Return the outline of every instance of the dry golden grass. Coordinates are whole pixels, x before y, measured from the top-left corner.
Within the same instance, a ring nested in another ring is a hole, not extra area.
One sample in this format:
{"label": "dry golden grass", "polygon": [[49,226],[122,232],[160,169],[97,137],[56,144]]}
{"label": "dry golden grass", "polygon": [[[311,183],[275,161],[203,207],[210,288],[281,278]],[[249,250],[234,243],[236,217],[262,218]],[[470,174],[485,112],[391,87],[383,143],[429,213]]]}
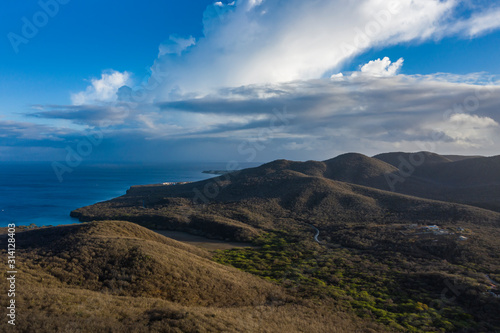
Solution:
{"label": "dry golden grass", "polygon": [[292,304],[231,307],[210,307],[184,306],[171,302],[153,298],[116,296],[86,290],[61,287],[55,288],[46,288],[41,286],[23,285],[23,291],[19,298],[19,312],[15,332],[169,332],[313,332],[384,332],[379,326],[361,319],[353,320],[353,316],[340,312],[335,312],[325,307]]}
{"label": "dry golden grass", "polygon": [[226,250],[235,248],[254,247],[253,243],[236,242],[232,242],[217,240],[210,239],[202,236],[193,235],[185,232],[164,230],[153,230],[157,233],[166,237],[191,245],[210,251],[219,250]]}
{"label": "dry golden grass", "polygon": [[[367,332],[384,331],[376,324],[358,319],[351,314],[343,312],[331,304],[316,304],[298,300],[286,294],[279,286],[233,268],[221,265],[209,260],[209,252],[171,240],[132,223],[110,221],[70,226],[33,230],[17,234],[18,248],[17,314],[15,330],[6,327],[6,322],[0,323],[0,331],[19,332],[227,332]],[[5,291],[6,279],[1,279],[0,288]]]}
{"label": "dry golden grass", "polygon": [[210,260],[208,252],[167,238],[134,224],[127,222],[99,222],[60,228],[41,229],[18,233],[17,238],[20,246],[19,259],[24,267],[37,274],[44,273],[50,274],[67,285],[93,290],[106,291],[115,295],[156,297],[188,305],[219,306],[263,304],[271,300],[284,300],[285,296],[276,286],[230,267],[220,265]]}

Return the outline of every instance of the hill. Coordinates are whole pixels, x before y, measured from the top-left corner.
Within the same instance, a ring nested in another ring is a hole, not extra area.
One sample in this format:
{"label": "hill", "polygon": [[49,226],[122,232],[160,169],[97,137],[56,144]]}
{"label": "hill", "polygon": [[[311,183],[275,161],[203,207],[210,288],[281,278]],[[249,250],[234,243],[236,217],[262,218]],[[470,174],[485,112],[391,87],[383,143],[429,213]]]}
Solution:
{"label": "hill", "polygon": [[461,156],[442,156],[426,152],[416,153],[393,153],[378,155],[373,157],[387,162],[394,166],[398,167],[398,171],[387,174],[385,184],[381,183],[379,178],[372,177],[370,186],[386,190],[391,190],[395,192],[427,198],[466,204],[493,210],[500,212],[500,156],[489,157]]}
{"label": "hill", "polygon": [[[331,304],[383,325],[385,330],[424,332],[460,332],[495,331],[500,329],[497,313],[500,304],[499,287],[491,282],[500,280],[500,228],[500,213],[484,208],[495,201],[498,158],[447,158],[434,154],[390,154],[378,157],[386,160],[350,153],[325,161],[299,162],[280,160],[195,183],[172,185],[133,186],[124,196],[76,210],[71,214],[83,221],[115,219],[127,220],[152,229],[177,230],[224,240],[251,241],[256,247],[215,252],[214,260],[276,283],[298,299],[316,304]],[[394,191],[386,191],[393,179],[400,179]]]}
{"label": "hill", "polygon": [[101,224],[86,224],[61,228],[47,228],[18,234],[17,242],[24,249],[28,249],[43,270],[69,285],[80,286],[86,289],[104,291],[114,294],[125,296],[157,297],[182,304],[205,306],[252,305],[252,303],[265,303],[267,298],[272,299],[273,286],[259,281],[248,275],[210,262],[208,253],[167,238],[128,222],[106,222]]}
{"label": "hill", "polygon": [[[424,165],[428,165],[444,163],[465,159],[467,157],[455,156],[451,155],[450,157],[442,156],[435,153],[427,152],[420,152],[416,154],[412,153],[400,152],[392,152],[390,153],[383,153],[372,157],[374,158],[383,161],[397,168],[401,163],[402,160],[409,161],[415,157],[415,158],[420,166]],[[418,157],[415,156],[418,154]]]}
{"label": "hill", "polygon": [[[218,238],[249,241],[258,236],[264,230],[274,230],[284,223],[290,227],[312,219],[331,224],[344,221],[391,223],[404,221],[410,223],[437,223],[454,224],[462,222],[489,225],[499,223],[500,214],[489,210],[442,201],[430,200],[376,189],[375,185],[385,181],[386,172],[399,172],[396,168],[386,163],[358,154],[348,154],[323,162],[296,162],[281,160],[200,182],[173,186],[154,185],[133,187],[122,197],[75,210],[71,215],[83,221],[116,219],[132,221],[154,229],[182,230]],[[469,163],[473,160],[454,163]],[[354,184],[362,182],[365,186]]]}
{"label": "hill", "polygon": [[380,161],[376,159],[372,159],[362,154],[348,153],[323,162],[327,168],[323,176],[330,179],[340,181],[363,185],[372,185],[374,179],[379,178],[381,179],[385,174],[398,171],[397,169],[389,164]]}
{"label": "hill", "polygon": [[442,156],[452,161],[458,161],[467,159],[478,158],[484,157],[485,156],[475,155],[470,156],[456,155],[444,155]]}
{"label": "hill", "polygon": [[[341,332],[361,329],[363,325],[379,330],[379,326],[366,321],[356,324],[352,314],[328,307],[304,303],[274,283],[259,278],[231,267],[219,264],[211,260],[212,254],[200,249],[174,241],[132,223],[115,221],[105,221],[97,223],[38,229],[17,233],[19,276],[16,300],[18,311],[16,330],[22,332],[59,332],[68,331],[91,332],[101,331],[114,332],[218,332],[222,331],[275,332],[283,329],[294,333],[309,325],[318,332],[334,327]],[[4,248],[6,238],[2,237],[0,242]]]}

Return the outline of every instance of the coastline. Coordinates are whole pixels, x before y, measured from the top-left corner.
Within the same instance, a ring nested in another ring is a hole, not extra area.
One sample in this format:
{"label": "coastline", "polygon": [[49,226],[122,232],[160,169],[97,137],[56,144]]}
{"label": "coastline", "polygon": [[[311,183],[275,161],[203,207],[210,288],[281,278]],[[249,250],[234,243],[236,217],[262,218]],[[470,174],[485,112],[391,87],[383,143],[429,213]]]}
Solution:
{"label": "coastline", "polygon": [[10,195],[0,197],[0,227],[5,227],[10,223],[14,223],[19,226],[28,226],[33,223],[39,226],[75,224],[80,222],[69,215],[72,210],[99,202],[110,200],[125,194],[133,186],[138,186],[142,184],[173,183],[197,181],[214,177],[201,172],[206,169],[220,168],[224,163],[208,163],[164,164],[149,166],[124,164],[120,165],[82,165],[72,173],[67,175],[63,182],[59,182],[49,163],[27,163],[25,164],[5,164],[0,166],[0,171],[5,177],[0,178],[0,190]]}

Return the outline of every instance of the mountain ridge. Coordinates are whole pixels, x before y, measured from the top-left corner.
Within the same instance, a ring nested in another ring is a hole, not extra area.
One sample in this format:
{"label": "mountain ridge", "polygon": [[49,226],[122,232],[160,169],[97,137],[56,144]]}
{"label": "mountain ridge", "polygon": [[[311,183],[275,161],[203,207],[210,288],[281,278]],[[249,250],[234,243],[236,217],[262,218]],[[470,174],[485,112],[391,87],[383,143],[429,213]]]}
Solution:
{"label": "mountain ridge", "polygon": [[[195,183],[171,186],[137,186],[130,189],[124,196],[73,211],[71,215],[85,221],[96,220],[127,219],[147,226],[146,215],[150,221],[156,221],[154,227],[203,233],[208,235],[247,241],[259,234],[262,225],[271,225],[270,217],[285,218],[300,216],[304,219],[334,216],[336,220],[355,219],[361,221],[394,221],[400,219],[422,223],[427,222],[457,220],[486,224],[499,221],[500,213],[478,206],[439,197],[433,183],[429,180],[422,181],[414,176],[407,177],[405,184],[422,186],[418,190],[426,192],[426,196],[417,197],[418,191],[391,192],[386,190],[388,175],[397,174],[400,170],[385,162],[359,154],[345,154],[323,162],[314,161],[300,162],[280,160]],[[476,166],[473,159],[455,162],[447,161],[439,163],[448,165],[463,164]],[[212,234],[207,228],[219,229]],[[366,176],[359,180],[360,173]],[[499,158],[490,158],[496,162]],[[126,210],[129,217],[123,215]]]}
{"label": "mountain ridge", "polygon": [[[71,214],[83,221],[96,221],[62,229],[34,230],[19,236],[20,245],[32,238],[32,245],[23,249],[24,260],[33,273],[24,275],[40,287],[40,278],[74,295],[74,290],[107,293],[117,302],[116,297],[129,296],[137,302],[143,296],[164,302],[133,313],[127,309],[133,327],[159,327],[175,333],[175,326],[186,332],[213,331],[257,331],[323,332],[335,329],[342,332],[362,331],[369,332],[441,332],[497,331],[500,327],[498,288],[490,282],[500,280],[500,212],[483,207],[498,200],[486,194],[495,193],[498,157],[484,158],[443,158],[434,154],[414,155],[410,153],[391,155],[391,164],[362,154],[349,153],[324,161],[301,162],[278,160],[257,167],[232,172],[199,182],[140,186],[132,186],[124,196],[75,210]],[[210,252],[163,238],[144,228],[182,231],[211,238],[252,242],[252,247]],[[386,190],[394,179],[401,179],[394,192]],[[120,320],[110,314],[115,327],[124,327]],[[250,315],[249,321],[237,321],[240,315]],[[455,291],[452,297],[442,298],[451,290]],[[475,206],[469,204],[472,197],[477,201]],[[23,296],[29,304],[32,296]],[[486,188],[492,192],[479,195]]]}

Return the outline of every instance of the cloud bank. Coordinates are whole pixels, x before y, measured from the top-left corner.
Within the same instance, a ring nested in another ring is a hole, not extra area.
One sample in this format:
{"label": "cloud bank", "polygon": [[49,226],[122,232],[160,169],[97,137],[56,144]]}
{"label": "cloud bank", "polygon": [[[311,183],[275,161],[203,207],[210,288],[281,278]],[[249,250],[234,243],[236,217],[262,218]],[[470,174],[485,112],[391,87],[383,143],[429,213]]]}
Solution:
{"label": "cloud bank", "polygon": [[395,150],[430,150],[446,153],[494,154],[500,140],[500,89],[497,79],[484,73],[465,75],[439,74],[423,76],[399,74],[405,59],[376,59],[362,65],[353,73],[338,73],[340,68],[354,57],[370,49],[440,39],[450,36],[473,38],[500,28],[500,7],[492,3],[451,0],[404,0],[394,1],[370,0],[320,0],[312,1],[286,0],[237,0],[230,3],[219,1],[208,7],[203,16],[204,36],[196,40],[191,36],[172,35],[161,44],[147,83],[134,83],[129,72],[105,71],[100,78],[92,79],[86,90],[71,95],[72,105],[41,106],[27,116],[41,120],[63,120],[71,123],[69,129],[0,120],[0,127],[10,137],[0,136],[1,152],[21,146],[39,146],[56,147],[64,155],[64,145],[77,143],[78,137],[95,128],[103,133],[104,141],[92,157],[116,159],[184,159],[225,160],[232,159],[264,161],[279,158],[306,159],[325,159],[349,150],[370,154]]}
{"label": "cloud bank", "polygon": [[196,41],[189,37],[185,39],[171,38],[170,42],[179,41],[175,52],[161,52],[153,67],[154,75],[164,77],[158,92],[152,97],[158,100],[169,98],[173,91],[183,94],[192,93],[201,96],[223,87],[232,87],[253,84],[274,83],[314,79],[331,75],[352,58],[374,47],[380,48],[403,43],[416,42],[456,35],[466,37],[477,36],[500,27],[500,9],[492,5],[486,7],[474,8],[474,12],[466,17],[467,2],[452,0],[405,0],[391,1],[369,0],[322,0],[312,1],[290,0],[240,0],[226,4],[218,1],[208,8],[204,16],[204,37]]}
{"label": "cloud bank", "polygon": [[[382,151],[404,150],[409,151],[426,150],[470,154],[494,154],[500,138],[500,87],[496,78],[478,74],[462,76],[440,74],[435,76],[386,75],[393,62],[380,60],[371,64],[378,75],[382,71],[385,76],[367,74],[362,72],[348,73],[340,79],[318,79],[220,89],[216,92],[201,98],[192,98],[148,104],[127,103],[100,106],[92,109],[86,106],[47,107],[30,115],[47,119],[65,119],[85,128],[97,128],[104,133],[104,141],[114,142],[114,149],[122,143],[132,144],[141,156],[152,149],[167,150],[178,158],[186,158],[190,155],[209,160],[224,157],[246,161],[251,157],[263,161],[280,157],[298,159],[325,159],[347,151],[356,151],[368,154],[375,154]],[[149,158],[159,155],[156,150]],[[253,148],[259,154],[250,154]],[[51,138],[39,138],[45,142]],[[67,133],[70,138],[75,133]]]}

